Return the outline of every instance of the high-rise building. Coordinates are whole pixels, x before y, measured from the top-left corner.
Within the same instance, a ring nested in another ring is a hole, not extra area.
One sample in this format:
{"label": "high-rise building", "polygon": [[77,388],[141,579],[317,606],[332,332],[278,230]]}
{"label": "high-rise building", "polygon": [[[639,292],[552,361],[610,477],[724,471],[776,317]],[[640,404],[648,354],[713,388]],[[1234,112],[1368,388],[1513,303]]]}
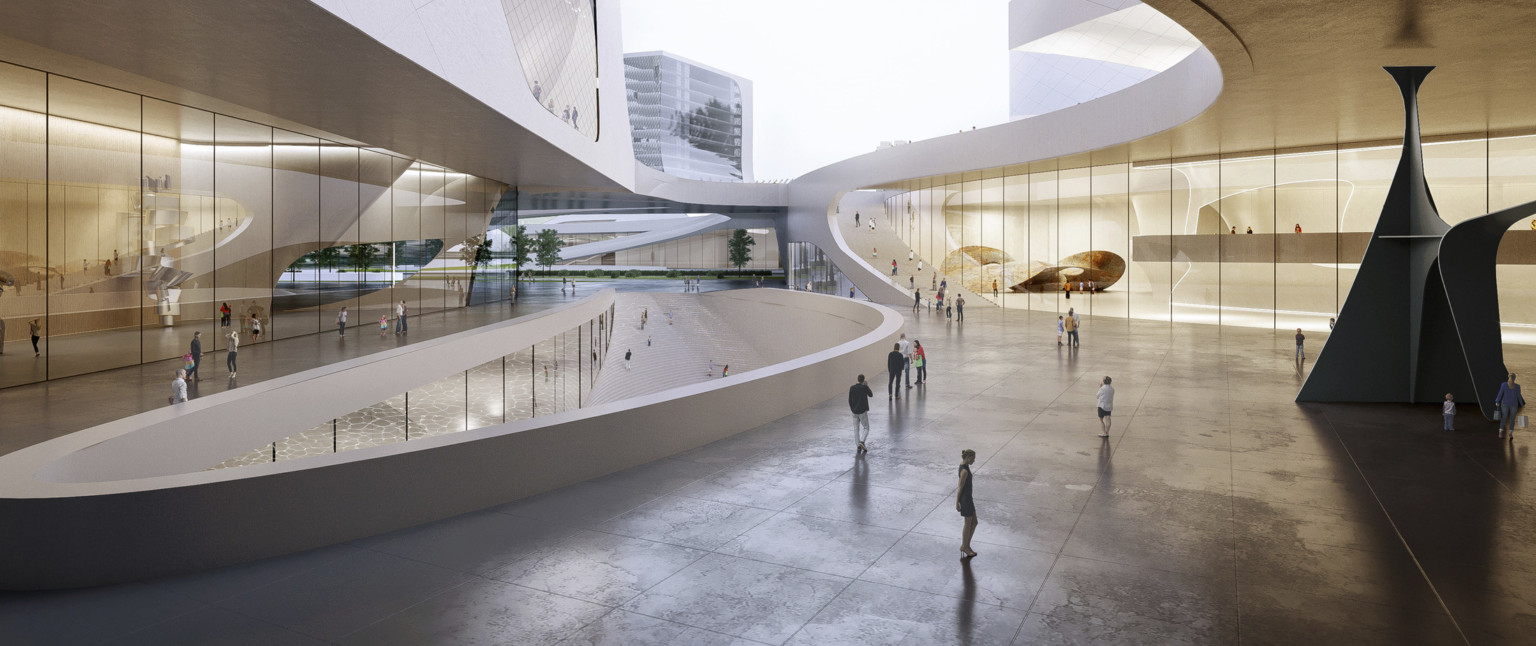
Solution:
{"label": "high-rise building", "polygon": [[751,81],[666,52],[655,52],[625,54],[625,79],[635,158],[646,165],[681,178],[706,180],[753,181],[751,154]]}

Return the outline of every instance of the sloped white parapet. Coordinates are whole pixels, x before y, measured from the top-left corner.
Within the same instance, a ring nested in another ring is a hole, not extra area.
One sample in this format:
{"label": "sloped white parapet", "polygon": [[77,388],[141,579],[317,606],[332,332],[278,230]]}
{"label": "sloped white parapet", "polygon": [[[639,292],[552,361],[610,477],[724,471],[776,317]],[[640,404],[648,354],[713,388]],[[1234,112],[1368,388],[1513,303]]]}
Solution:
{"label": "sloped white parapet", "polygon": [[[0,590],[30,590],[101,585],[228,565],[352,540],[497,505],[672,455],[750,429],[841,393],[857,372],[878,372],[903,320],[890,309],[850,299],[780,290],[745,290],[728,296],[760,333],[774,329],[774,319],[799,332],[798,346],[821,349],[750,372],[578,410],[457,433],[315,457],[211,471],[201,470],[226,458],[517,350],[594,318],[614,303],[614,292],[607,290],[561,308],[304,372],[118,420],[0,456]],[[814,321],[835,319],[842,324],[816,326]]]}

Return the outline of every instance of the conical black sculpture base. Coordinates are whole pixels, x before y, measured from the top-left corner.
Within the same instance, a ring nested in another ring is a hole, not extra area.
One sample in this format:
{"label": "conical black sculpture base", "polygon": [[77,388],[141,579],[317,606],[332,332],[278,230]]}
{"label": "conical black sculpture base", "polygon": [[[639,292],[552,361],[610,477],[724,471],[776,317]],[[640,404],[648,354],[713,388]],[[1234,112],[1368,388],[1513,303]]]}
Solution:
{"label": "conical black sculpture base", "polygon": [[1536,212],[1536,201],[1449,226],[1439,217],[1425,181],[1416,92],[1433,67],[1388,67],[1402,93],[1405,109],[1405,131],[1402,155],[1373,236],[1333,331],[1296,401],[1405,402],[1440,402],[1448,392],[1462,402],[1478,400],[1485,415],[1491,417],[1493,396],[1504,374],[1494,260],[1500,239],[1510,225]]}

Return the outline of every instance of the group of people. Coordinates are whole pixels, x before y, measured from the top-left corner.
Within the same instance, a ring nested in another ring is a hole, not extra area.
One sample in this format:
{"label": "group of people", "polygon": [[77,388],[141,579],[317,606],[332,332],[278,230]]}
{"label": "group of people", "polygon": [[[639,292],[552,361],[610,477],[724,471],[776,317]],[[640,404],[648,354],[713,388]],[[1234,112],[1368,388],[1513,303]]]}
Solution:
{"label": "group of people", "polygon": [[[200,379],[200,366],[203,353],[201,331],[194,331],[188,353],[183,356],[183,366],[176,371],[176,376],[172,383],[172,394],[169,401],[173,404],[187,401],[188,380],[196,384]],[[241,335],[238,329],[229,329],[224,335],[226,339],[226,366],[229,379],[237,377],[237,362]],[[395,335],[407,334],[409,307],[402,299],[395,307],[396,314]],[[348,306],[343,306],[337,314],[336,321],[339,337],[345,338],[349,314]],[[262,332],[261,319],[253,312],[249,319],[252,343],[259,342]],[[221,328],[230,328],[232,312],[227,302],[219,307]],[[381,314],[379,321],[380,336],[385,336],[391,328],[387,314]],[[34,325],[34,349],[39,328]]]}
{"label": "group of people", "polygon": [[[971,449],[963,449],[961,453],[961,462],[957,471],[956,509],[963,519],[961,544],[962,560],[978,556],[970,544],[980,520],[974,500],[973,475],[970,466],[975,463],[976,453]],[[908,341],[903,333],[888,357],[888,400],[900,399],[900,390],[897,386],[898,376],[907,374],[913,366],[919,370],[917,384],[921,385],[926,379],[926,354],[917,340]],[[861,455],[868,452],[870,398],[875,396],[864,375],[860,374],[848,393],[848,402],[854,425],[855,453]],[[1102,378],[1100,387],[1095,394],[1096,413],[1099,421],[1101,442],[1108,442],[1115,392],[1110,375]]]}
{"label": "group of people", "polygon": [[1080,347],[1080,336],[1079,332],[1081,327],[1080,317],[1075,313],[1075,309],[1070,308],[1066,315],[1058,316],[1057,327],[1057,338],[1058,346],[1064,346],[1063,340],[1065,336],[1066,345],[1073,348]]}
{"label": "group of people", "polygon": [[[888,356],[888,399],[900,399],[902,389],[898,382],[904,383],[906,390],[913,389],[912,371],[916,368],[917,374],[915,385],[922,385],[926,382],[927,372],[927,363],[926,354],[920,342],[916,340],[909,341],[903,332]],[[862,384],[863,378],[862,374],[859,378]],[[859,444],[862,448],[862,439]]]}

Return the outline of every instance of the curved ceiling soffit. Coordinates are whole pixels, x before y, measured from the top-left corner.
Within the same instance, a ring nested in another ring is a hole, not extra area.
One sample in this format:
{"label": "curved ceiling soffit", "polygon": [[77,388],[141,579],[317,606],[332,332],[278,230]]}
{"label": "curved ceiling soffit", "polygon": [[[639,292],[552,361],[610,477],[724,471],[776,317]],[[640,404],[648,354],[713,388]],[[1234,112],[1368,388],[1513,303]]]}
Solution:
{"label": "curved ceiling soffit", "polygon": [[1232,28],[1231,24],[1214,11],[1202,0],[1142,0],[1147,4],[1182,26],[1199,40],[1217,60],[1224,73],[1236,78],[1245,77],[1253,73],[1253,58],[1244,39]]}

